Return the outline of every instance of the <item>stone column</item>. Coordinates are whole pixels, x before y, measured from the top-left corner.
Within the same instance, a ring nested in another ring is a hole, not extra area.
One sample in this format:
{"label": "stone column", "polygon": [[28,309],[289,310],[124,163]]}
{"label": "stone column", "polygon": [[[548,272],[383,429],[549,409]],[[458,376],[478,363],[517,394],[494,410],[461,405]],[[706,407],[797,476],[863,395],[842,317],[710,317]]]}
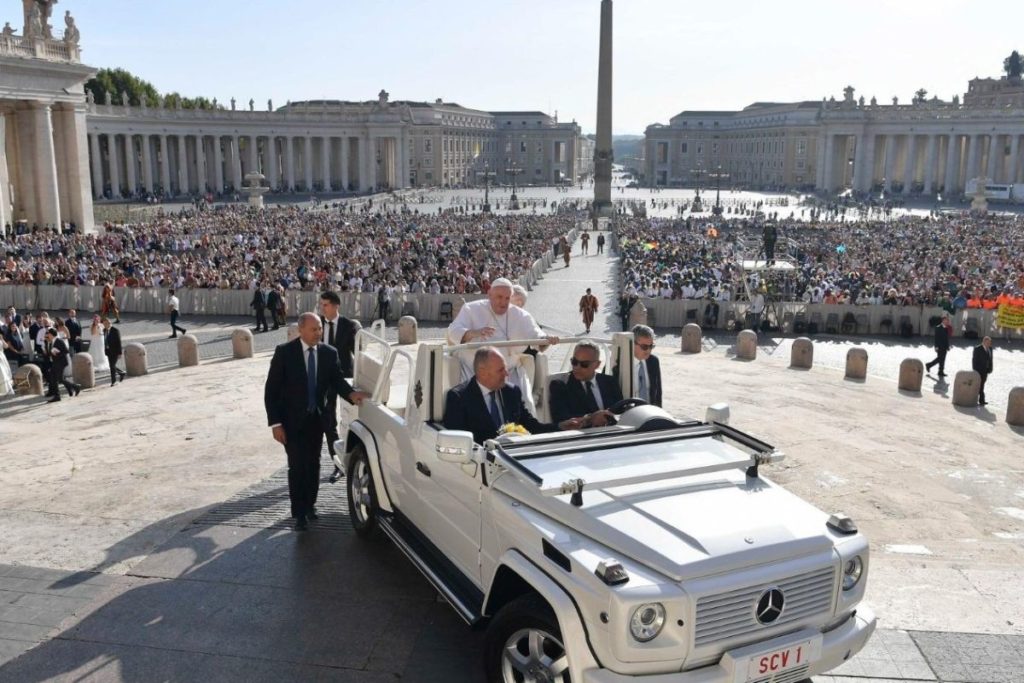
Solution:
{"label": "stone column", "polygon": [[819,190],[825,190],[825,178],[826,138],[825,136],[819,136],[816,146],[817,159],[816,164],[815,187]]}
{"label": "stone column", "polygon": [[58,186],[65,208],[64,219],[73,222],[79,232],[88,233],[94,232],[94,217],[92,197],[90,191],[86,109],[84,103],[78,107],[70,104],[63,104],[57,113],[63,141],[61,159],[66,179]]}
{"label": "stone column", "polygon": [[258,141],[257,136],[253,135],[248,136],[248,150],[249,166],[248,171],[249,173],[260,172],[258,157]]}
{"label": "stone column", "polygon": [[214,168],[213,184],[215,192],[220,193],[224,192],[224,169],[223,150],[222,146],[223,142],[222,136],[218,135],[213,138]]}
{"label": "stone column", "polygon": [[897,140],[896,136],[892,135],[888,135],[884,137],[885,148],[884,146],[883,167],[884,181],[883,188],[886,193],[891,192],[895,161],[895,147]]}
{"label": "stone column", "polygon": [[103,182],[102,161],[99,143],[99,133],[94,133],[89,136],[90,146],[91,171],[93,194],[94,198],[102,198],[104,186]]}
{"label": "stone column", "polygon": [[991,182],[996,183],[1000,181],[998,179],[1001,174],[1004,148],[1000,141],[1000,135],[994,134],[989,136],[988,153],[986,176]]}
{"label": "stone column", "polygon": [[935,184],[937,156],[937,136],[933,134],[928,136],[928,141],[925,156],[924,179],[924,194],[935,194]]}
{"label": "stone column", "polygon": [[853,190],[861,192],[867,189],[869,181],[865,180],[866,176],[872,175],[868,168],[874,160],[869,161],[867,152],[868,142],[868,135],[862,134],[857,137],[855,153],[854,169]]}
{"label": "stone column", "polygon": [[294,151],[294,138],[288,135],[285,139],[285,167],[286,189],[290,192],[294,190],[295,182],[294,178],[295,174]]}
{"label": "stone column", "polygon": [[204,135],[200,134],[195,137],[195,155],[197,172],[196,185],[197,189],[200,194],[206,194],[208,181],[206,163],[206,141]]}
{"label": "stone column", "polygon": [[1020,160],[1018,157],[1019,149],[1020,136],[1016,134],[1011,136],[1011,145],[1009,161],[1008,182],[1011,183],[1016,183],[1018,176],[1018,168]]}
{"label": "stone column", "polygon": [[347,192],[349,183],[349,140],[347,136],[342,136],[340,143],[340,178],[343,190]]}
{"label": "stone column", "polygon": [[165,195],[170,192],[170,163],[168,143],[168,138],[166,134],[160,134],[161,157],[160,174],[160,183],[162,191]]}
{"label": "stone column", "polygon": [[614,211],[611,198],[611,185],[613,157],[612,135],[613,53],[613,13],[612,0],[601,0],[600,27],[597,119],[597,135],[594,162],[595,166],[594,203],[595,211],[609,214]]}
{"label": "stone column", "polygon": [[[10,223],[13,229],[14,222],[12,215],[13,209],[9,192],[0,191],[0,235],[4,235],[5,226]],[[11,185],[11,178],[6,155],[0,154],[0,188],[9,188]],[[7,131],[7,116],[0,112],[0,150],[6,150],[7,141],[6,137]]]}
{"label": "stone column", "polygon": [[186,144],[186,135],[179,135],[176,137],[177,147],[177,172],[178,188],[179,194],[187,194],[189,190],[188,170]]}
{"label": "stone column", "polygon": [[277,189],[279,183],[278,162],[276,144],[276,137],[272,135],[266,138],[265,155],[266,173],[269,185],[273,190]]}
{"label": "stone column", "polygon": [[359,171],[358,190],[361,192],[371,189],[368,183],[368,176],[369,170],[366,162],[368,145],[367,140],[364,136],[360,135],[357,142],[357,155],[358,153],[357,167]]}
{"label": "stone column", "polygon": [[835,168],[835,135],[831,134],[827,134],[824,143],[824,160],[822,173],[823,175],[823,189],[828,192],[832,192],[835,187],[835,180],[834,176]]}
{"label": "stone column", "polygon": [[142,171],[143,175],[143,181],[145,189],[148,193],[152,193],[154,189],[153,174],[152,151],[152,139],[150,135],[145,134],[141,136],[143,165]]}
{"label": "stone column", "polygon": [[232,176],[234,191],[239,192],[243,182],[242,175],[240,141],[240,136],[236,135],[231,137],[232,145]]}
{"label": "stone column", "polygon": [[118,148],[117,140],[118,136],[115,134],[107,134],[108,146],[108,161],[112,198],[121,198],[120,166],[120,154]]}
{"label": "stone column", "polygon": [[305,183],[307,192],[311,192],[313,188],[313,180],[314,182],[313,172],[312,137],[308,135],[304,139],[303,151],[304,173]]}
{"label": "stone column", "polygon": [[967,182],[978,176],[978,165],[980,146],[980,134],[974,134],[969,137],[967,160],[964,179],[965,187]]}
{"label": "stone column", "polygon": [[948,136],[947,152],[946,157],[946,165],[943,182],[945,192],[948,197],[955,193],[959,188],[959,165],[960,147],[961,143],[959,135],[954,133]]}
{"label": "stone column", "polygon": [[905,152],[905,161],[903,179],[903,195],[910,194],[916,176],[917,136],[912,133],[907,136]]}
{"label": "stone column", "polygon": [[[409,151],[407,134],[405,129],[403,129],[399,138],[398,163],[398,176],[397,189],[405,189],[409,183]],[[571,160],[567,165],[570,175],[572,174]],[[486,149],[486,142],[481,142],[481,150]]]}
{"label": "stone column", "polygon": [[35,162],[36,201],[37,211],[36,218],[41,226],[49,225],[60,226],[61,220],[57,171],[53,131],[53,114],[51,105],[36,105],[33,112],[36,145],[34,150]]}
{"label": "stone column", "polygon": [[133,195],[137,190],[136,166],[137,162],[134,141],[134,135],[128,133],[125,137],[126,178],[129,196]]}
{"label": "stone column", "polygon": [[331,189],[331,168],[330,164],[331,158],[330,150],[331,144],[331,138],[328,136],[322,138],[321,163],[323,190],[329,192]]}

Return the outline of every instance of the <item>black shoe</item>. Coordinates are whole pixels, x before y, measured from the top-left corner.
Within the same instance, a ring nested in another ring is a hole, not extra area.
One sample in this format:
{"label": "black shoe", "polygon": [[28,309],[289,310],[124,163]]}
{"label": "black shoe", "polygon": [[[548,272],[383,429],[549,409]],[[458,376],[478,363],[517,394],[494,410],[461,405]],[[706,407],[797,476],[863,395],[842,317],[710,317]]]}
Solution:
{"label": "black shoe", "polygon": [[183,335],[187,334],[187,330],[183,329],[181,329],[181,334]]}
{"label": "black shoe", "polygon": [[171,335],[167,338],[172,339],[177,338],[177,335],[175,334],[173,335]]}
{"label": "black shoe", "polygon": [[943,372],[939,372],[938,375],[940,377],[946,377],[947,375],[947,374]]}
{"label": "black shoe", "polygon": [[307,519],[305,515],[300,515],[296,518],[295,527],[295,531],[304,531],[308,530],[308,523]]}
{"label": "black shoe", "polygon": [[926,371],[930,371],[932,367],[933,364],[931,363],[925,363]]}
{"label": "black shoe", "polygon": [[55,396],[50,398],[47,402],[50,403],[60,402],[61,400],[59,396]]}
{"label": "black shoe", "polygon": [[73,395],[77,396],[81,393],[82,389],[81,385],[75,383],[74,388],[75,394]]}
{"label": "black shoe", "polygon": [[319,520],[319,515],[318,515],[315,507],[312,507],[310,511],[307,516],[309,519],[314,520]]}
{"label": "black shoe", "polygon": [[119,375],[119,381],[122,382],[124,381],[126,377],[126,373],[124,372],[120,372]]}
{"label": "black shoe", "polygon": [[336,466],[329,478],[329,483],[335,483],[344,476],[344,473]]}
{"label": "black shoe", "polygon": [[983,400],[979,400],[979,405],[982,406],[987,405],[987,401]]}
{"label": "black shoe", "polygon": [[119,318],[115,320],[116,325],[121,323],[121,320]]}
{"label": "black shoe", "polygon": [[111,381],[110,385],[111,387],[115,386],[116,382],[116,379],[115,381]]}

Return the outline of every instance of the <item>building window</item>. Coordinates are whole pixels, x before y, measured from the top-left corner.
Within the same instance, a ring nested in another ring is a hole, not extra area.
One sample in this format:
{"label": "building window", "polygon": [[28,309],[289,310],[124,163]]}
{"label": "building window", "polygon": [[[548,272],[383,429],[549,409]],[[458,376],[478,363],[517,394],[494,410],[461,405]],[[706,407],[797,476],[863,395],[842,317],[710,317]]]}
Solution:
{"label": "building window", "polygon": [[526,153],[527,151],[527,144],[525,140],[524,140],[520,142],[520,153]]}
{"label": "building window", "polygon": [[432,154],[432,138],[424,138],[424,153],[428,154]]}
{"label": "building window", "polygon": [[688,143],[684,142],[682,143],[681,144],[681,154],[685,155],[688,154]]}
{"label": "building window", "polygon": [[657,163],[664,164],[668,162],[668,142],[658,142],[657,145]]}
{"label": "building window", "polygon": [[537,154],[543,154],[543,146],[544,148],[543,142],[539,141],[536,144],[536,150],[535,150]]}
{"label": "building window", "polygon": [[806,148],[807,144],[805,140],[798,140],[796,150],[797,155],[806,155]]}
{"label": "building window", "polygon": [[697,156],[703,156],[703,145],[700,143],[698,143],[696,148],[696,152]]}

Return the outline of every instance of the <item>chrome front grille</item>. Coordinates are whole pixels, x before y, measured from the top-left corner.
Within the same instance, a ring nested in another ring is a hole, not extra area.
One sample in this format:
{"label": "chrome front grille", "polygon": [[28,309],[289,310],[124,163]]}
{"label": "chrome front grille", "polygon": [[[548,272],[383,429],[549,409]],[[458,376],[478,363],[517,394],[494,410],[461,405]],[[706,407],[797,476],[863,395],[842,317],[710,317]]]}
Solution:
{"label": "chrome front grille", "polygon": [[[771,582],[763,583],[731,591],[705,596],[698,599],[696,613],[695,647],[710,645],[724,640],[756,634],[768,628],[794,623],[808,616],[831,611],[835,587],[835,569],[830,566]],[[762,594],[770,587],[777,587],[784,593],[785,601],[783,612],[774,622],[766,626],[759,623],[755,616],[755,607]]]}
{"label": "chrome front grille", "polygon": [[805,679],[810,666],[804,666],[792,670],[764,678],[755,680],[753,683],[796,683]]}

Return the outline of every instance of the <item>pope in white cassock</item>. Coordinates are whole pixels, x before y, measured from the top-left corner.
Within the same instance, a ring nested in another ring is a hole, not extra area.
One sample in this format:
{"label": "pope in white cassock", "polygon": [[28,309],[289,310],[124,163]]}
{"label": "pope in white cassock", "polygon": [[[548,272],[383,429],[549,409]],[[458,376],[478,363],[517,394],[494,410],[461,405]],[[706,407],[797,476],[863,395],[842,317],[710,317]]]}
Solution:
{"label": "pope in white cassock", "polygon": [[[493,342],[522,339],[546,339],[553,344],[558,344],[559,338],[545,334],[529,312],[511,304],[512,282],[505,278],[498,278],[492,283],[486,300],[473,301],[464,305],[447,330],[448,344],[455,345],[474,342]],[[522,389],[523,398],[531,412],[535,413],[529,379],[521,369],[520,360],[526,345],[498,348],[505,356],[509,370],[510,380]],[[463,370],[463,381],[472,376],[473,349],[459,352]]]}

